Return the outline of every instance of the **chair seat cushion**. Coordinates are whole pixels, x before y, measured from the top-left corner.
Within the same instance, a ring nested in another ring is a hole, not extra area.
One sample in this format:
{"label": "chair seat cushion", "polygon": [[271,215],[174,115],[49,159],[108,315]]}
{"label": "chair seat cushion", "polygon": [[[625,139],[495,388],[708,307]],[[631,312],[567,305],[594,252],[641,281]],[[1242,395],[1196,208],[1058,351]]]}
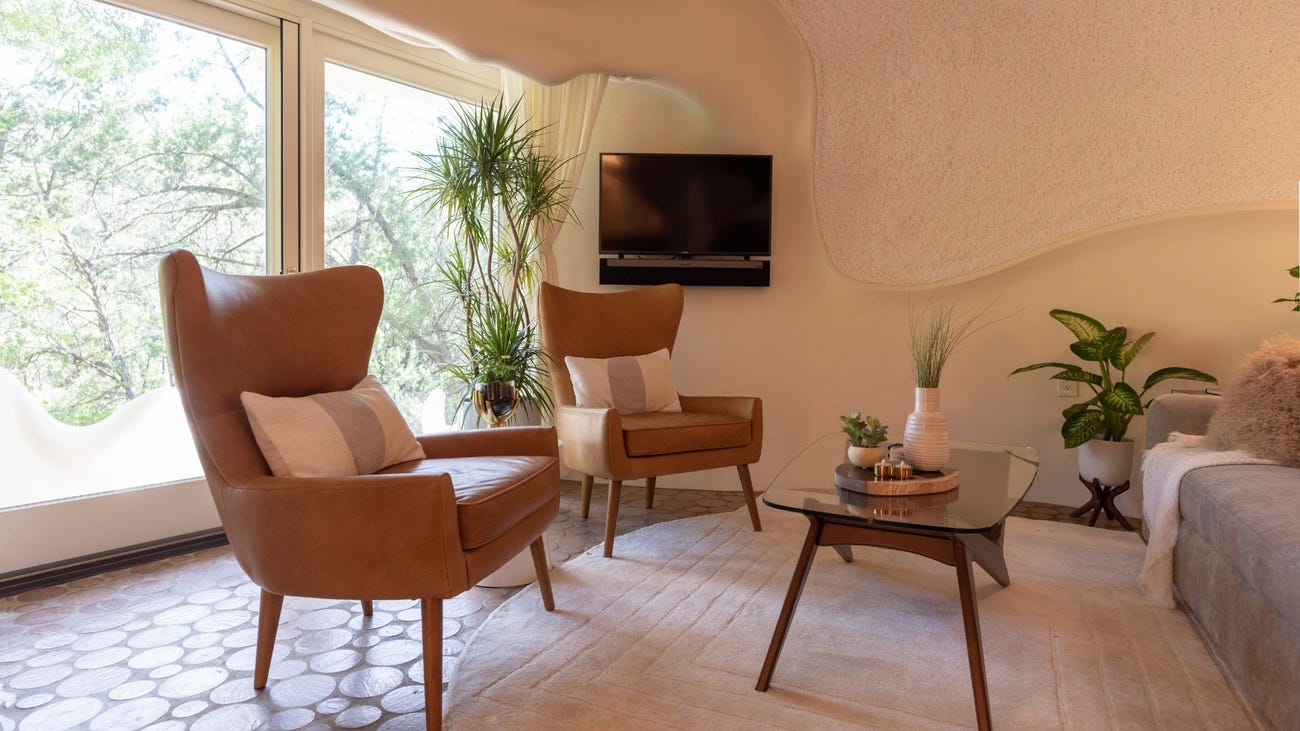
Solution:
{"label": "chair seat cushion", "polygon": [[752,421],[746,417],[696,412],[650,412],[621,415],[624,432],[625,449],[629,456],[647,456],[747,446],[752,440]]}
{"label": "chair seat cushion", "polygon": [[383,470],[382,474],[403,473],[447,473],[451,479],[456,498],[462,546],[467,550],[482,546],[498,537],[555,498],[558,493],[558,461],[551,456],[486,456],[476,457],[425,459],[401,463]]}

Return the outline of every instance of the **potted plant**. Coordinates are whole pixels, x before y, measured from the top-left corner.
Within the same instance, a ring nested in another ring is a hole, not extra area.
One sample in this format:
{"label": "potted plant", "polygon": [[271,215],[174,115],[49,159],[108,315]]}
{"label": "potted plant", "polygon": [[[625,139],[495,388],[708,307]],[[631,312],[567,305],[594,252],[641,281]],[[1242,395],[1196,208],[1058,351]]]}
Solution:
{"label": "potted plant", "polygon": [[1096,367],[1087,371],[1083,366],[1059,362],[1042,362],[1016,369],[1010,375],[1046,368],[1059,369],[1050,379],[1080,382],[1091,388],[1093,397],[1064,409],[1061,433],[1066,449],[1079,447],[1080,476],[1090,483],[1094,478],[1102,485],[1120,485],[1128,481],[1133,461],[1133,441],[1124,437],[1132,419],[1143,414],[1150,401],[1143,402],[1143,397],[1156,385],[1171,378],[1217,383],[1215,376],[1195,369],[1184,367],[1166,367],[1155,371],[1146,378],[1140,392],[1125,381],[1127,371],[1134,359],[1156,333],[1150,332],[1130,341],[1125,327],[1108,328],[1090,316],[1054,308],[1048,314],[1063,325],[1078,339],[1069,348],[1080,359]]}
{"label": "potted plant", "polygon": [[478,414],[491,426],[504,425],[520,401],[533,404],[544,417],[553,405],[545,383],[547,371],[545,357],[538,340],[533,304],[540,271],[538,248],[543,228],[563,221],[570,211],[569,197],[559,173],[560,161],[539,151],[538,130],[528,129],[517,102],[508,106],[501,98],[489,104],[460,104],[452,117],[439,120],[440,136],[434,153],[415,153],[420,162],[412,174],[418,185],[407,193],[441,218],[454,246],[440,265],[434,282],[452,300],[464,318],[456,347],[461,361],[440,366],[468,388]]}
{"label": "potted plant", "polygon": [[872,416],[862,418],[860,412],[854,412],[849,415],[840,417],[843,424],[842,429],[848,436],[847,456],[850,462],[858,467],[869,468],[885,457],[885,447],[879,445],[886,441],[888,427]]}

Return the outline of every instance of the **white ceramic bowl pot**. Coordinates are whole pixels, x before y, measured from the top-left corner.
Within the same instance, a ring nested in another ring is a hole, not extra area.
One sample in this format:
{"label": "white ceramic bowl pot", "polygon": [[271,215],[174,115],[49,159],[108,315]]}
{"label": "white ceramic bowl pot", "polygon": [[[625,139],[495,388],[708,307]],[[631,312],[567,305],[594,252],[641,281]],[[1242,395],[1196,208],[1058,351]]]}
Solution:
{"label": "white ceramic bowl pot", "polygon": [[849,461],[856,466],[866,469],[871,469],[875,464],[883,459],[886,455],[886,450],[884,446],[862,447],[849,445],[847,449],[847,456]]}
{"label": "white ceramic bowl pot", "polygon": [[1130,438],[1115,442],[1095,438],[1080,446],[1078,455],[1080,476],[1089,483],[1095,478],[1101,485],[1116,486],[1129,481],[1134,459],[1134,443]]}

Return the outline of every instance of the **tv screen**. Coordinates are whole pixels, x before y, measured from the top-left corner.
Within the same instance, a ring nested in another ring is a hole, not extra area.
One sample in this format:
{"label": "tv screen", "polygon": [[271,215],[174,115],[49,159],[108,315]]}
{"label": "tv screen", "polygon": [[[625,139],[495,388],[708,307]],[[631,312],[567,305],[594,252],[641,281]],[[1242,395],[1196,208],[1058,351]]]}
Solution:
{"label": "tv screen", "polygon": [[600,154],[599,251],[606,254],[647,254],[704,256],[770,255],[771,249],[771,156],[739,155],[630,153],[604,153]]}

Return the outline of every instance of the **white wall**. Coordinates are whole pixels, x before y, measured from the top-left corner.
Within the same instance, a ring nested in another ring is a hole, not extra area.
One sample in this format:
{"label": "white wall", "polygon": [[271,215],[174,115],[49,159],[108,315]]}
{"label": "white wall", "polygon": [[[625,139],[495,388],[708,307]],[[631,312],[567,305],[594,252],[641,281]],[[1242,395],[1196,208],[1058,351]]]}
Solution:
{"label": "white wall", "polygon": [[[746,139],[746,133],[718,122],[691,98],[657,85],[614,82],[607,91],[575,206],[584,227],[567,227],[556,246],[558,284],[578,290],[611,290],[598,284],[596,221],[598,151],[775,152],[773,277],[771,288],[687,288],[686,310],[673,363],[684,393],[758,395],[764,399],[766,436],[763,460],[752,471],[760,489],[810,440],[837,428],[837,415],[858,409],[884,419],[898,440],[912,399],[906,329],[908,305],[934,295],[978,307],[991,302],[996,322],[974,336],[950,362],[943,379],[943,407],[954,438],[1027,444],[1041,449],[1043,461],[1029,500],[1067,504],[1082,503],[1087,493],[1077,481],[1075,455],[1062,449],[1059,411],[1073,401],[1055,396],[1055,386],[1039,373],[1006,378],[1015,367],[1042,360],[1071,360],[1068,332],[1046,315],[1053,306],[1083,311],[1110,325],[1158,333],[1131,369],[1139,382],[1159,366],[1182,365],[1204,369],[1228,382],[1238,362],[1261,338],[1284,331],[1300,335],[1300,318],[1269,302],[1295,285],[1284,270],[1297,260],[1297,225],[1294,205],[1271,204],[1175,214],[1086,234],[1056,250],[978,280],[927,292],[880,291],[835,272],[818,239],[809,207],[807,161]],[[661,480],[665,485],[737,489],[734,471],[718,471]],[[1119,499],[1125,513],[1138,515],[1137,490]],[[1138,418],[1129,431],[1141,443],[1143,420]]]}

